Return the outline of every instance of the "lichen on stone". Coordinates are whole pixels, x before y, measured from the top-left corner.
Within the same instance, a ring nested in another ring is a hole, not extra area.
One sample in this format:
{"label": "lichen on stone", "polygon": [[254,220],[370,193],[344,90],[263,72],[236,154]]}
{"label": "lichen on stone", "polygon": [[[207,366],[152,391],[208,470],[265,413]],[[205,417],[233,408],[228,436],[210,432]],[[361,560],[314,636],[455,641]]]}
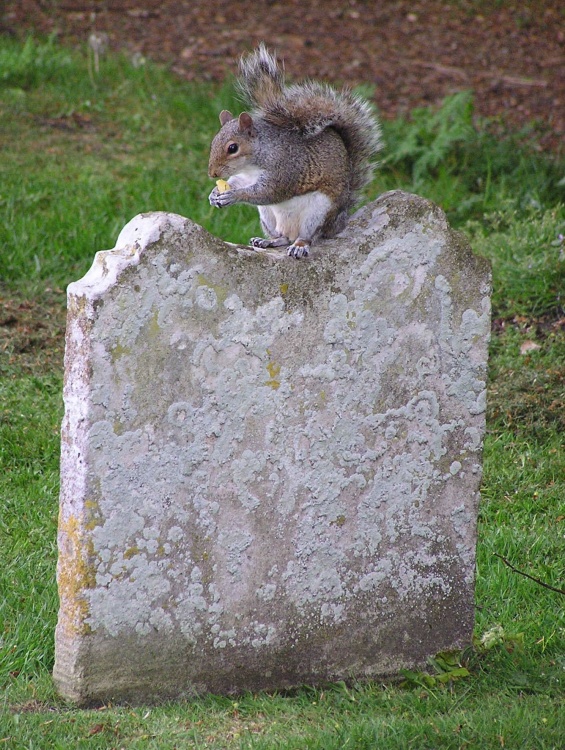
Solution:
{"label": "lichen on stone", "polygon": [[387,194],[355,215],[341,238],[314,246],[310,259],[292,263],[282,254],[249,252],[225,245],[182,217],[156,213],[136,217],[120,236],[125,244],[97,259],[90,274],[70,287],[63,439],[59,579],[61,606],[56,673],[61,688],[81,700],[134,699],[211,690],[225,692],[382,674],[423,663],[430,654],[463,644],[472,631],[474,550],[484,422],[486,357],[489,326],[489,271],[447,223],[444,214],[425,200],[397,192]]}

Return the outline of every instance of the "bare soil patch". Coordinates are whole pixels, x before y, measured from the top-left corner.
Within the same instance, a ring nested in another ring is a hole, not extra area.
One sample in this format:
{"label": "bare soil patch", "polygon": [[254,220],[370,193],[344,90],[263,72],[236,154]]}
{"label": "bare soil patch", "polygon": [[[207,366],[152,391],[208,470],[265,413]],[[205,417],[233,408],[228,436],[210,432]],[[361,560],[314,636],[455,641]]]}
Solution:
{"label": "bare soil patch", "polygon": [[0,377],[20,376],[22,373],[39,375],[43,373],[62,370],[65,338],[66,299],[63,290],[47,288],[27,297],[13,292],[9,293],[0,289]]}

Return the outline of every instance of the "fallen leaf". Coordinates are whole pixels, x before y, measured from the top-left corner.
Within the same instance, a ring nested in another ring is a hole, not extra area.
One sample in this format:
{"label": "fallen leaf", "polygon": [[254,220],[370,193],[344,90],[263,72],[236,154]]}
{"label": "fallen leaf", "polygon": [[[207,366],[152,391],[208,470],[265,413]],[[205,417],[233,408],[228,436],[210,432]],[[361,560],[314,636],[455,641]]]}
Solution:
{"label": "fallen leaf", "polygon": [[520,355],[524,355],[532,351],[541,349],[541,346],[535,342],[531,340],[526,340],[521,344],[520,349]]}

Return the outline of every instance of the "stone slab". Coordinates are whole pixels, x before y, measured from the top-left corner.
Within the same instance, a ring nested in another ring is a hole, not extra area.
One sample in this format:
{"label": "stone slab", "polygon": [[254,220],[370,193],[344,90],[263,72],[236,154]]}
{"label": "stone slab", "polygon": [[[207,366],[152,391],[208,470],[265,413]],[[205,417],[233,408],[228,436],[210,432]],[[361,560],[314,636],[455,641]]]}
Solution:
{"label": "stone slab", "polygon": [[228,694],[340,680],[377,678],[423,665],[429,655],[468,644],[472,633],[476,528],[485,415],[485,378],[490,320],[490,273],[487,261],[473,256],[465,238],[451,230],[441,209],[416,196],[393,191],[358,212],[340,238],[318,244],[307,261],[226,244],[187,219],[166,213],[140,214],[124,228],[114,250],[98,253],[87,276],[69,286],[62,441],[58,580],[60,599],[54,679],[61,694],[82,705],[111,701],[152,702],[210,692]]}

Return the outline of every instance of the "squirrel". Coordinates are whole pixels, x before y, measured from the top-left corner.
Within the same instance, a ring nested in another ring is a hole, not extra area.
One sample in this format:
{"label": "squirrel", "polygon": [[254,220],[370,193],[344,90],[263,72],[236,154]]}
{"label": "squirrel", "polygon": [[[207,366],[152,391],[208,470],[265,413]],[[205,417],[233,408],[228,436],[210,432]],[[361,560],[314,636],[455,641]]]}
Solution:
{"label": "squirrel", "polygon": [[286,86],[284,70],[262,43],[254,52],[240,59],[238,89],[251,110],[236,117],[226,109],[219,114],[221,128],[211,143],[208,175],[212,178],[221,178],[209,196],[210,204],[218,208],[236,203],[258,205],[261,226],[267,238],[251,238],[250,245],[261,248],[286,246],[288,255],[297,259],[308,255],[311,245],[319,238],[333,237],[345,228],[350,211],[356,203],[360,192],[371,179],[373,170],[372,158],[381,148],[380,125],[369,103],[347,89],[338,92],[329,85],[310,81]]}

